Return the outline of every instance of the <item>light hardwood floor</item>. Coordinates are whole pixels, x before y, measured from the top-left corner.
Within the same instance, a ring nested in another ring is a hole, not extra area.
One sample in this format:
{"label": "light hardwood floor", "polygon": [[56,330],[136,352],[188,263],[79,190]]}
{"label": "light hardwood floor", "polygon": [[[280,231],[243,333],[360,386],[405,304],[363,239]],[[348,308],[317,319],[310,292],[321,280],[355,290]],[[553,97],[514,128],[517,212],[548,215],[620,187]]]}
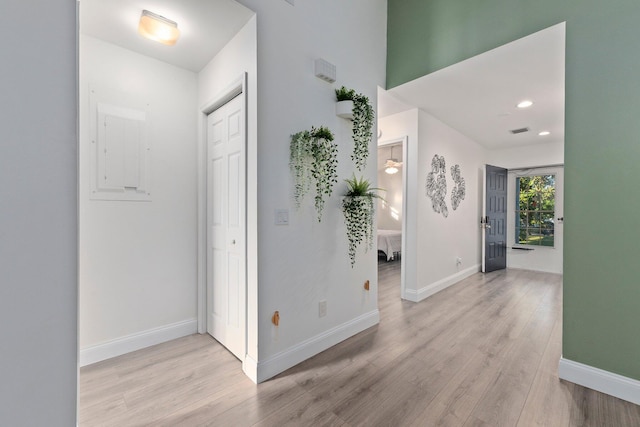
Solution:
{"label": "light hardwood floor", "polygon": [[475,275],[417,304],[401,301],[399,297],[399,262],[381,262],[379,270],[379,288],[380,324],[353,337],[256,387],[241,371],[240,362],[208,336],[192,335],[80,369],[80,426],[501,426],[590,426],[607,427],[640,426],[640,407],[558,379],[557,366],[561,351],[561,276],[514,270]]}

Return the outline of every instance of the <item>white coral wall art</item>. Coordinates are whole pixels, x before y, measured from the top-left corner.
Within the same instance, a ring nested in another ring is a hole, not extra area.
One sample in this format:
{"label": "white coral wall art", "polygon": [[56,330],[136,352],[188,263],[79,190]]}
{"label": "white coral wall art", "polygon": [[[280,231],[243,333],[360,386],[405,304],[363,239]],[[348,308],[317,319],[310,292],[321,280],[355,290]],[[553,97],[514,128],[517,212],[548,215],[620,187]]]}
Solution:
{"label": "white coral wall art", "polygon": [[448,210],[445,199],[447,194],[446,171],[446,163],[444,157],[436,155],[432,158],[431,167],[432,171],[428,173],[426,183],[426,195],[431,198],[434,212],[442,214],[445,219],[448,215]]}
{"label": "white coral wall art", "polygon": [[454,184],[451,195],[451,201],[453,210],[456,210],[459,206],[461,202],[465,197],[465,181],[461,174],[460,166],[457,164],[451,167],[451,176],[454,182]]}
{"label": "white coral wall art", "polygon": [[[448,218],[448,209],[446,201],[447,189],[446,170],[447,172],[445,157],[435,154],[431,162],[431,171],[427,175],[425,188],[427,197],[431,199],[434,212],[442,214],[444,218]],[[451,202],[453,210],[457,210],[461,202],[465,197],[465,181],[462,176],[460,166],[457,164],[451,167],[451,176],[454,183],[451,194]]]}

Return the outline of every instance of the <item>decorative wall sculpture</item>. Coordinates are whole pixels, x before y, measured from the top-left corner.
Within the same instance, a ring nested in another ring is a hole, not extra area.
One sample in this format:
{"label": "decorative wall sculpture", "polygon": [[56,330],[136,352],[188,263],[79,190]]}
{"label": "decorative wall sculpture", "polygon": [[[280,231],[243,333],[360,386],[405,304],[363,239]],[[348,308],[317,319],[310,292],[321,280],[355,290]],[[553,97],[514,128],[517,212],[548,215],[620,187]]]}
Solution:
{"label": "decorative wall sculpture", "polygon": [[448,210],[445,199],[447,191],[446,176],[446,163],[444,157],[436,154],[433,158],[431,164],[432,171],[427,175],[426,186],[426,195],[431,198],[433,211],[441,214],[446,218],[448,215]]}
{"label": "decorative wall sculpture", "polygon": [[[436,154],[433,158],[431,164],[431,172],[428,173],[426,181],[426,195],[431,199],[434,212],[441,213],[446,219],[448,216],[448,208],[446,202],[447,187],[446,178],[446,162],[444,157]],[[454,182],[451,195],[451,201],[453,210],[457,210],[462,200],[464,200],[466,192],[465,181],[461,174],[460,166],[457,164],[450,168],[452,178]]]}
{"label": "decorative wall sculpture", "polygon": [[465,181],[461,174],[460,166],[457,164],[451,167],[451,174],[454,184],[451,195],[451,201],[453,210],[457,209],[461,202],[465,197]]}

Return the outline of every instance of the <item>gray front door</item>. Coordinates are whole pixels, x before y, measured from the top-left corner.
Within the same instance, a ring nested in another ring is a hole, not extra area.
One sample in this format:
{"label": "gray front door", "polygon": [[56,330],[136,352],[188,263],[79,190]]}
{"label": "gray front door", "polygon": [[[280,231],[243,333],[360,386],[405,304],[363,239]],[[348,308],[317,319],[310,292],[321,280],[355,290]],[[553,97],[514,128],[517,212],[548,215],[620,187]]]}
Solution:
{"label": "gray front door", "polygon": [[485,175],[486,197],[484,224],[484,254],[483,271],[488,272],[506,268],[506,243],[507,239],[506,220],[507,213],[506,209],[507,203],[507,169],[486,165]]}

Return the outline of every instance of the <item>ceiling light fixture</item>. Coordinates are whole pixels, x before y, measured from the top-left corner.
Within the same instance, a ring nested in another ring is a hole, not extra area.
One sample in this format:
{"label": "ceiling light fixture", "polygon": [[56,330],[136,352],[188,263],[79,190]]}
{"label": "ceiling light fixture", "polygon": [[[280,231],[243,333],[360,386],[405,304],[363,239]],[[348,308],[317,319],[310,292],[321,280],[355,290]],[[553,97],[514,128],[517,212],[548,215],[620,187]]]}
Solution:
{"label": "ceiling light fixture", "polygon": [[397,159],[393,158],[393,145],[391,148],[391,155],[390,153],[391,158],[387,159],[384,166],[385,167],[385,171],[386,173],[391,175],[396,173],[399,171],[398,167],[402,166],[402,162],[398,162]]}
{"label": "ceiling light fixture", "polygon": [[529,100],[524,100],[517,104],[517,108],[527,108],[533,105],[533,102]]}
{"label": "ceiling light fixture", "polygon": [[397,167],[393,166],[388,166],[387,168],[386,166],[385,172],[388,174],[394,174],[398,172],[400,170]]}
{"label": "ceiling light fixture", "polygon": [[147,10],[143,10],[140,18],[138,30],[139,34],[147,38],[166,45],[175,45],[180,33],[177,27],[177,23],[162,16],[154,13]]}
{"label": "ceiling light fixture", "polygon": [[548,131],[542,131],[537,135],[541,136],[545,136],[550,135],[550,132]]}

